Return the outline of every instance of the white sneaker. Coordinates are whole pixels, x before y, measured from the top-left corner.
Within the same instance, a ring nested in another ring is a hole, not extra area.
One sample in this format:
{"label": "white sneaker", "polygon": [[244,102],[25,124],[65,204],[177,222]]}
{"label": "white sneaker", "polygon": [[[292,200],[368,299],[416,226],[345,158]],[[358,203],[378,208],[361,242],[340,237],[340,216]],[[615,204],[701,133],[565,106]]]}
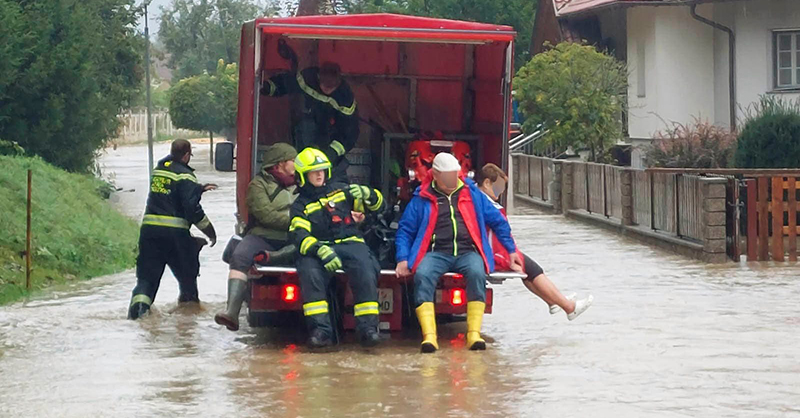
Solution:
{"label": "white sneaker", "polygon": [[575,310],[571,313],[567,314],[568,320],[571,321],[575,319],[585,311],[592,305],[593,301],[593,296],[589,295],[587,298],[575,301]]}
{"label": "white sneaker", "polygon": [[[550,308],[550,314],[552,315],[556,314],[562,310],[563,309],[559,306],[554,304],[555,305],[550,305],[549,310]],[[572,293],[568,295],[565,298],[570,301],[575,301],[577,297],[577,293]]]}

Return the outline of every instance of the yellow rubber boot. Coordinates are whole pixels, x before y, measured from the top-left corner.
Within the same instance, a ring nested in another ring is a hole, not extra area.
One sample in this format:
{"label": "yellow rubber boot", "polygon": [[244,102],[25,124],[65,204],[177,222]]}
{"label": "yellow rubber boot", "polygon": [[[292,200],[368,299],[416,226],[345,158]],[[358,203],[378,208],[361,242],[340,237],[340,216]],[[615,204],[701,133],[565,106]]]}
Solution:
{"label": "yellow rubber boot", "polygon": [[480,333],[485,307],[485,302],[473,301],[467,303],[467,335],[466,333],[467,347],[471,350],[486,350],[486,345],[485,340],[481,338]]}
{"label": "yellow rubber boot", "polygon": [[432,353],[439,349],[437,338],[437,334],[435,313],[434,304],[431,302],[426,302],[416,308],[416,314],[422,330],[423,338],[421,345],[421,353]]}

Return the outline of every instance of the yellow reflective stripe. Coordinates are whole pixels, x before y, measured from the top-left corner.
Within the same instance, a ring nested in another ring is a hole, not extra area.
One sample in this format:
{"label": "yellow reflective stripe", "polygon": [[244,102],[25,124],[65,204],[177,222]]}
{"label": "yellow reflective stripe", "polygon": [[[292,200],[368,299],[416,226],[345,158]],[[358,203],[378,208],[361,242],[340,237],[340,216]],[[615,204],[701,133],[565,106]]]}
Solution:
{"label": "yellow reflective stripe", "polygon": [[331,200],[334,202],[339,202],[346,201],[346,195],[341,191],[337,192],[339,193],[334,194],[330,200]]}
{"label": "yellow reflective stripe", "polygon": [[277,88],[276,84],[272,81],[269,79],[267,79],[267,82],[269,86],[269,91],[268,95],[271,96],[273,96],[274,95]]}
{"label": "yellow reflective stripe", "polygon": [[352,236],[346,238],[333,240],[335,244],[337,244],[349,242],[354,242],[365,243],[365,239],[356,236]]}
{"label": "yellow reflective stripe", "polygon": [[305,208],[304,213],[307,215],[311,214],[317,211],[322,209],[322,204],[319,202],[312,202],[314,203],[307,204]]}
{"label": "yellow reflective stripe", "polygon": [[304,219],[300,217],[294,217],[292,220],[289,230],[290,232],[296,230],[294,229],[300,228],[304,229],[309,232],[311,232],[311,223],[307,220]]}
{"label": "yellow reflective stripe", "polygon": [[134,295],[131,301],[131,306],[137,303],[143,303],[149,306],[152,305],[152,300],[149,296],[142,294],[136,294],[138,295]]}
{"label": "yellow reflective stripe", "polygon": [[371,211],[375,211],[379,209],[383,202],[383,197],[381,193],[377,190],[372,191],[376,194],[377,198],[376,203],[372,204],[373,205],[367,204],[367,209]]}
{"label": "yellow reflective stripe", "polygon": [[358,199],[354,201],[354,211],[357,212],[363,213],[364,211],[364,202],[360,199]]}
{"label": "yellow reflective stripe", "polygon": [[356,101],[354,97],[351,107],[341,107],[332,97],[321,94],[306,84],[304,78],[299,71],[296,76],[299,86],[303,91],[314,99],[321,102],[326,103],[336,110],[348,116],[352,115],[356,108]]}
{"label": "yellow reflective stripe", "polygon": [[314,244],[318,242],[316,238],[312,236],[308,236],[302,240],[299,251],[301,255],[306,255],[308,251]]}
{"label": "yellow reflective stripe", "polygon": [[320,314],[324,314],[328,313],[328,302],[324,300],[323,301],[311,302],[303,305],[304,313],[305,316],[311,316]]}
{"label": "yellow reflective stripe", "polygon": [[354,307],[354,316],[359,317],[357,316],[370,315],[379,315],[379,306],[377,302],[365,302],[360,304],[356,304]]}
{"label": "yellow reflective stripe", "polygon": [[176,181],[183,180],[187,180],[197,183],[196,175],[188,173],[183,174],[179,174],[172,172],[164,170],[153,170],[153,177],[162,177],[170,179]]}
{"label": "yellow reflective stripe", "polygon": [[196,226],[201,230],[208,227],[211,223],[207,216],[204,216],[200,221],[196,223]]}
{"label": "yellow reflective stripe", "polygon": [[182,218],[169,216],[146,214],[144,216],[142,224],[147,225],[159,226],[176,228],[187,229],[191,227],[190,223],[186,220]]}
{"label": "yellow reflective stripe", "polygon": [[339,141],[335,140],[334,140],[330,143],[330,147],[340,156],[344,155],[346,152],[344,146]]}

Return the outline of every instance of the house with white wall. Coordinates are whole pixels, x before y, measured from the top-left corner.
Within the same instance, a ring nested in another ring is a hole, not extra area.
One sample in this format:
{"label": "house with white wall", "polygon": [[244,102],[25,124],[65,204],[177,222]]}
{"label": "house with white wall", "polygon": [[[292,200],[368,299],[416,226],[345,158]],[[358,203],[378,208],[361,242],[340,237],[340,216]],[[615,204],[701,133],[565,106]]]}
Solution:
{"label": "house with white wall", "polygon": [[698,118],[723,126],[736,128],[749,107],[765,94],[779,96],[788,100],[800,100],[800,0],[540,0],[534,26],[532,54],[544,51],[546,42],[554,44],[564,41],[586,42],[608,50],[627,63],[629,74],[627,134],[632,143],[647,143],[658,132],[674,122],[689,123]]}

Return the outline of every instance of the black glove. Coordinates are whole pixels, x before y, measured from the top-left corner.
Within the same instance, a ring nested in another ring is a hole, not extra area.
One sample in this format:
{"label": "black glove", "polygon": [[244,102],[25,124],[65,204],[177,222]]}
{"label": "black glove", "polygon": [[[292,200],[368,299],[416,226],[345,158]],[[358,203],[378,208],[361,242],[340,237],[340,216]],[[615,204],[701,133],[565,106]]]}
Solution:
{"label": "black glove", "polygon": [[200,229],[210,240],[210,247],[212,247],[216,244],[217,240],[217,237],[216,232],[214,226],[210,223],[205,227]]}

